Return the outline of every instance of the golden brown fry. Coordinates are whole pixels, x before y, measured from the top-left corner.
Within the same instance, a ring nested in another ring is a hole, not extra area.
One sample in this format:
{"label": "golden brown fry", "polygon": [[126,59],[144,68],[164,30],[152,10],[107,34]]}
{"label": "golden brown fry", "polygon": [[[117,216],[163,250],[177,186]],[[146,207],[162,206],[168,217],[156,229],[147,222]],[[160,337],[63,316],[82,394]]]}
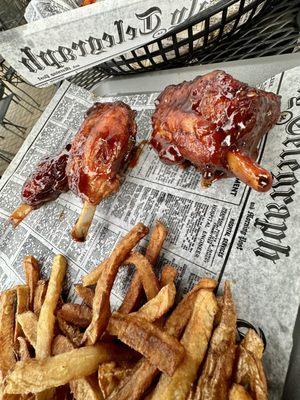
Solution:
{"label": "golden brown fry", "polygon": [[149,361],[159,369],[169,375],[173,375],[175,370],[182,360],[184,353],[184,348],[177,340],[143,318],[136,316],[127,315],[116,312],[111,317],[107,329],[108,333],[116,336],[123,342],[149,359]]}
{"label": "golden brown fry", "polygon": [[136,315],[145,319],[150,322],[157,320],[162,316],[173,306],[175,298],[176,293],[176,289],[174,283],[170,283],[166,286],[164,286],[154,298],[150,300],[136,312],[129,315]]}
{"label": "golden brown fry", "polygon": [[[137,364],[131,375],[122,381],[117,390],[113,392],[109,399],[110,400],[139,400],[159,373],[159,370],[155,367],[145,358],[142,358]],[[197,285],[182,299],[166,322],[165,327],[166,332],[176,337],[179,337],[186,326],[190,318],[198,291],[204,289],[213,291],[217,285],[216,281],[209,279],[201,279]]]}
{"label": "golden brown fry", "polygon": [[128,254],[138,242],[148,231],[147,227],[140,223],[135,226],[116,246],[111,255],[108,259],[106,267],[97,283],[93,303],[93,312],[92,321],[85,333],[84,339],[88,344],[92,344],[96,343],[106,329],[110,315],[110,293],[120,265],[124,262]]}
{"label": "golden brown fry", "polygon": [[29,304],[30,296],[29,298],[30,293],[29,288],[27,285],[20,285],[16,287],[17,303],[16,312],[15,323],[15,327],[14,340],[16,341],[18,337],[22,335],[22,330],[18,322],[17,321],[17,316],[25,312],[29,309]]}
{"label": "golden brown fry", "polygon": [[22,361],[30,358],[30,354],[28,346],[28,343],[24,337],[18,337],[17,339],[18,345],[18,349],[19,359]]}
{"label": "golden brown fry", "polygon": [[200,377],[198,383],[195,396],[195,400],[227,400],[229,391],[236,349],[235,340],[236,342],[236,320],[237,320],[235,307],[232,296],[229,283],[225,281],[225,286],[223,298],[223,305],[221,319],[212,336],[206,360]]}
{"label": "golden brown fry", "polygon": [[52,357],[48,357],[44,359],[33,359],[17,362],[14,368],[7,377],[6,382],[6,392],[10,394],[17,394],[38,393],[50,388],[61,386],[75,379],[79,379],[88,376],[97,371],[99,364],[113,360],[121,360],[128,357],[128,351],[124,351],[118,346],[108,343],[102,343],[94,346],[88,346],[66,352]]}
{"label": "golden brown fry", "polygon": [[[152,231],[145,255],[151,265],[155,265],[161,249],[163,245],[165,239],[167,235],[167,229],[164,224],[159,221],[157,221],[155,226]],[[120,308],[119,307],[119,312],[124,313],[129,313],[137,309],[143,292],[143,287],[138,271],[136,271],[133,277],[130,285],[126,295]]]}
{"label": "golden brown fry", "polygon": [[36,342],[37,328],[38,319],[36,315],[32,312],[31,311],[27,311],[27,312],[20,314],[17,316],[17,320],[20,325],[25,336],[33,348],[37,347],[36,346]]}
{"label": "golden brown fry", "polygon": [[5,291],[1,294],[0,311],[0,374],[0,381],[6,376],[8,372],[14,365],[16,361],[15,355],[14,342],[14,333],[15,313],[15,309],[16,291],[13,289]]}
{"label": "golden brown fry", "polygon": [[61,255],[56,255],[53,260],[53,264],[50,278],[45,299],[41,309],[38,321],[37,328],[36,357],[36,358],[41,359],[45,358],[51,355],[51,343],[53,338],[55,319],[54,313],[60,296],[64,277],[66,272],[67,264],[66,259]]}
{"label": "golden brown fry", "polygon": [[70,324],[58,315],[57,318],[58,323],[59,327],[62,332],[72,343],[75,347],[79,347],[82,344],[83,340],[83,333],[81,333],[79,328]]}
{"label": "golden brown fry", "polygon": [[68,303],[64,304],[63,304],[61,309],[60,309],[58,313],[64,320],[73,324],[77,326],[85,328],[90,324],[92,317],[92,311],[88,306],[84,305]]}
{"label": "golden brown fry", "polygon": [[252,400],[252,398],[247,392],[242,385],[234,384],[233,385],[230,390],[229,396],[229,400]]}
{"label": "golden brown fry", "polygon": [[33,310],[36,315],[39,316],[43,303],[45,299],[46,294],[48,285],[48,282],[44,280],[39,280],[36,287],[34,295],[33,306]]}
{"label": "golden brown fry", "polygon": [[161,288],[167,285],[172,282],[174,282],[176,277],[177,273],[176,269],[172,266],[168,264],[166,264],[162,269],[160,281]]}
{"label": "golden brown fry", "polygon": [[10,215],[9,219],[12,223],[14,228],[16,228],[23,220],[33,209],[33,207],[27,204],[22,204]]}
{"label": "golden brown fry", "polygon": [[262,340],[259,337],[254,330],[250,329],[241,343],[238,350],[238,359],[236,377],[235,381],[241,385],[249,387],[249,392],[255,400],[266,400],[268,397],[267,383],[262,363],[262,358],[264,347]]}
{"label": "golden brown fry", "polygon": [[104,363],[99,366],[98,371],[98,383],[104,399],[106,399],[113,391],[113,390],[117,388],[120,381],[126,377],[131,371],[134,366],[130,363],[124,363],[121,365],[119,365],[115,362],[110,362],[108,363]]}
{"label": "golden brown fry", "polygon": [[126,260],[124,264],[127,265],[133,264],[136,268],[139,274],[140,279],[142,283],[147,299],[149,300],[156,296],[160,289],[160,286],[152,266],[146,257],[139,253],[132,253]]}
{"label": "golden brown fry", "polygon": [[165,326],[165,330],[171,335],[176,337],[180,336],[184,328],[187,324],[191,316],[195,301],[199,290],[208,290],[213,291],[217,285],[217,281],[209,278],[202,278],[193,288],[182,300],[175,309],[170,316],[167,321]]}
{"label": "golden brown fry", "polygon": [[92,306],[94,295],[95,294],[93,289],[86,287],[80,284],[77,284],[73,287],[75,287],[75,291],[78,296],[82,299],[87,306],[92,307]]}
{"label": "golden brown fry", "polygon": [[141,302],[141,300],[143,293],[143,286],[138,273],[137,270],[134,274],[124,299],[118,311],[121,313],[126,314],[130,313],[138,308]]}
{"label": "golden brown fry", "polygon": [[[120,241],[115,247],[111,254],[109,258],[103,262],[97,267],[87,275],[82,278],[83,286],[88,286],[96,284],[102,272],[112,268],[112,266],[120,266],[125,260],[129,254],[132,250],[138,243],[149,231],[148,227],[147,227],[141,223],[139,223],[130,230]],[[106,268],[102,268],[105,262]]]}
{"label": "golden brown fry", "polygon": [[176,398],[178,400],[185,400],[189,393],[191,386],[196,378],[198,369],[205,356],[209,341],[213,328],[213,323],[215,315],[217,311],[217,303],[214,295],[211,291],[205,290],[200,290],[197,295],[192,314],[188,324],[181,340],[181,344],[185,347],[186,353],[182,362],[178,367],[172,377],[163,374],[160,379],[154,391],[152,398],[154,400],[172,400]]}
{"label": "golden brown fry", "polygon": [[29,298],[29,302],[31,308],[33,306],[33,302],[35,290],[38,281],[40,276],[40,270],[38,262],[36,258],[32,256],[25,256],[23,262],[23,268],[25,273],[25,277],[26,283],[29,288],[30,293]]}

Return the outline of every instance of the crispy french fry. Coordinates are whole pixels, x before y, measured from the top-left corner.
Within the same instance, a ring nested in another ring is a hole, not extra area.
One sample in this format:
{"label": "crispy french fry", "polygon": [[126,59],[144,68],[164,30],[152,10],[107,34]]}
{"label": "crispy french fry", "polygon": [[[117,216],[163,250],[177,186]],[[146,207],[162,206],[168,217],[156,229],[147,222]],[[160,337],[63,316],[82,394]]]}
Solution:
{"label": "crispy french fry", "polygon": [[184,348],[177,340],[143,318],[138,317],[125,314],[116,313],[111,316],[107,329],[108,333],[116,336],[123,342],[146,357],[154,365],[156,365],[159,370],[164,372],[169,375],[173,375],[174,371],[182,360],[184,355]]}
{"label": "crispy french fry", "polygon": [[39,316],[43,303],[45,299],[46,294],[48,285],[48,282],[44,280],[39,280],[36,287],[34,295],[33,306],[33,310],[36,315]]}
{"label": "crispy french fry", "polygon": [[176,337],[180,336],[184,328],[187,324],[191,316],[195,301],[199,290],[208,290],[213,291],[217,285],[217,281],[207,278],[203,278],[195,285],[191,291],[187,293],[187,294],[178,305],[172,313],[168,319],[165,326],[165,330],[171,335]]}
{"label": "crispy french fry", "polygon": [[17,338],[18,346],[18,350],[19,360],[21,360],[22,361],[30,358],[30,354],[28,346],[28,343],[24,337],[19,337]]}
{"label": "crispy french fry", "polygon": [[[105,271],[108,269],[112,268],[112,265],[116,265],[119,267],[125,260],[129,254],[132,250],[144,236],[148,234],[149,228],[142,224],[143,223],[139,223],[130,230],[120,241],[116,246],[112,252],[109,258],[103,262],[91,272],[82,278],[83,286],[88,286],[96,284],[103,270]],[[105,264],[106,268],[102,268]]]}
{"label": "crispy french fry", "polygon": [[67,264],[66,259],[61,255],[56,255],[54,258],[51,274],[45,299],[41,309],[38,321],[37,328],[36,354],[36,358],[41,359],[45,358],[51,355],[51,343],[53,338],[55,319],[54,313],[60,296],[63,280],[66,272]]}
{"label": "crispy french fry", "polygon": [[104,399],[108,397],[118,385],[120,381],[126,377],[131,371],[133,367],[133,365],[129,363],[124,363],[118,366],[116,362],[110,362],[108,363],[104,363],[99,366],[98,371],[98,383]]}
{"label": "crispy french fry", "polygon": [[0,381],[6,376],[8,372],[14,365],[16,361],[15,355],[14,342],[14,333],[15,313],[15,309],[16,291],[13,289],[5,291],[1,294],[0,311],[0,374]]}
{"label": "crispy french fry", "polygon": [[95,294],[93,289],[86,287],[80,284],[76,284],[75,287],[75,291],[78,296],[82,299],[87,306],[92,307],[92,306],[94,295]]}
{"label": "crispy french fry", "polygon": [[227,400],[230,386],[236,350],[236,320],[237,320],[235,307],[232,296],[229,283],[225,282],[222,313],[219,325],[216,328],[212,336],[205,363],[197,385],[195,396],[195,400]]}
{"label": "crispy french fry", "polygon": [[118,346],[108,343],[104,343],[96,345],[83,347],[66,352],[55,356],[42,359],[33,359],[17,362],[14,368],[6,378],[6,392],[9,394],[17,394],[38,393],[46,390],[50,388],[61,386],[75,379],[79,379],[88,376],[97,371],[99,364],[113,360],[120,360],[128,358],[128,351],[124,351]]}
{"label": "crispy french fry", "polygon": [[[131,375],[123,380],[117,389],[113,392],[109,398],[109,400],[140,400],[147,389],[148,389],[153,381],[159,373],[159,370],[154,366],[145,358],[142,358],[137,364]],[[201,279],[197,285],[182,299],[166,322],[165,327],[166,332],[178,338],[186,326],[190,318],[198,291],[204,289],[213,291],[218,283],[211,279]]]}
{"label": "crispy french fry", "polygon": [[160,286],[152,267],[152,266],[146,257],[139,253],[132,253],[126,260],[124,264],[127,265],[133,264],[137,270],[145,292],[148,300],[149,300],[156,296],[160,289]]}
{"label": "crispy french fry", "polygon": [[40,270],[38,262],[36,258],[32,256],[25,256],[23,262],[23,267],[25,274],[26,283],[29,288],[30,293],[29,298],[29,302],[31,308],[33,306],[33,302],[35,290],[38,281],[40,276]]}
{"label": "crispy french fry", "polygon": [[17,303],[16,310],[15,331],[14,336],[14,340],[16,341],[18,337],[22,335],[22,330],[17,320],[17,316],[25,312],[29,309],[29,304],[30,296],[29,298],[30,293],[29,288],[27,285],[21,285],[16,287]]}
{"label": "crispy french fry", "polygon": [[169,283],[168,285],[163,287],[155,297],[150,300],[136,312],[129,315],[136,315],[140,317],[144,318],[150,322],[157,320],[169,310],[173,306],[175,298],[176,293],[176,289],[174,283]]}
{"label": "crispy french fry", "polygon": [[124,299],[118,311],[121,313],[126,314],[130,313],[138,308],[141,302],[141,300],[143,293],[143,286],[138,273],[137,270],[134,274]]}
{"label": "crispy french fry", "polygon": [[63,304],[62,308],[58,312],[61,317],[66,321],[71,323],[77,326],[85,328],[90,324],[92,317],[92,310],[87,306],[78,304],[66,303],[67,304]]}
{"label": "crispy french fry", "polygon": [[72,343],[75,347],[79,347],[82,344],[83,340],[83,334],[78,327],[72,325],[67,322],[61,317],[58,314],[57,319],[59,327],[62,332]]}
{"label": "crispy french fry", "polygon": [[191,318],[182,337],[181,343],[184,347],[186,351],[184,359],[177,369],[172,377],[163,374],[160,379],[154,391],[152,398],[154,400],[172,400],[176,398],[178,400],[185,400],[189,393],[192,384],[196,378],[198,369],[205,355],[213,328],[213,323],[215,315],[217,311],[217,303],[214,295],[211,291],[205,290],[200,290],[197,295]]}
{"label": "crispy french fry", "polygon": [[[155,265],[161,249],[163,245],[165,239],[167,235],[167,229],[164,224],[159,221],[157,221],[155,226],[151,233],[150,239],[146,251],[145,255],[151,265]],[[129,313],[137,309],[143,292],[143,287],[138,271],[136,271],[133,277],[130,285],[126,295],[120,308],[119,307],[119,312],[124,313]]]}
{"label": "crispy french fry", "polygon": [[247,392],[244,388],[243,386],[237,384],[233,384],[230,390],[229,396],[229,400],[252,400],[252,398]]}
{"label": "crispy french fry", "polygon": [[37,327],[38,319],[36,315],[32,312],[31,311],[27,311],[27,312],[20,314],[17,316],[17,320],[20,325],[25,336],[33,348],[37,347],[36,346],[36,344],[37,336],[36,338],[37,332]]}
{"label": "crispy french fry", "polygon": [[176,269],[172,266],[168,264],[166,264],[162,269],[160,281],[161,288],[167,285],[172,282],[174,282],[176,277],[177,273]]}
{"label": "crispy french fry", "polygon": [[262,363],[262,358],[264,347],[262,340],[259,337],[254,330],[250,329],[241,343],[238,350],[238,360],[235,381],[241,385],[249,387],[249,391],[255,400],[266,400],[268,397],[267,383]]}
{"label": "crispy french fry", "polygon": [[140,223],[135,226],[116,246],[111,255],[107,261],[107,265],[97,283],[93,303],[93,312],[92,321],[85,332],[84,339],[88,344],[92,344],[96,343],[106,329],[110,315],[110,293],[120,265],[124,262],[128,254],[138,242],[148,231],[147,227]]}
{"label": "crispy french fry", "polygon": [[[81,377],[83,378],[73,380],[69,383],[71,391],[73,395],[76,400],[104,400],[99,389],[93,386],[87,377]],[[54,338],[52,345],[52,354],[55,355],[61,354],[70,351],[75,348],[73,345],[65,336],[59,335]]]}
{"label": "crispy french fry", "polygon": [[9,219],[12,223],[13,227],[16,228],[23,220],[33,209],[33,207],[29,205],[24,203],[19,206],[18,207],[10,216]]}

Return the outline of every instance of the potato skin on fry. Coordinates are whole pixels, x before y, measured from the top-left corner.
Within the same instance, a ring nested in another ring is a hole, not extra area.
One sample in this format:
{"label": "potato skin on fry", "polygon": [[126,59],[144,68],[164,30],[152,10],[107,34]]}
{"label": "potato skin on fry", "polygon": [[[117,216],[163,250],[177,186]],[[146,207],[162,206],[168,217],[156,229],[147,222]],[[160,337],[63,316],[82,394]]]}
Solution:
{"label": "potato skin on fry", "polygon": [[32,308],[33,304],[35,289],[40,278],[40,270],[38,262],[36,258],[32,256],[26,256],[23,261],[23,267],[25,274],[26,283],[29,288],[30,293],[29,298],[29,303]]}
{"label": "potato skin on fry", "polygon": [[225,286],[223,298],[223,307],[220,322],[213,333],[210,343],[206,360],[196,389],[195,400],[227,400],[229,391],[230,381],[232,376],[233,366],[235,358],[236,346],[236,320],[237,320],[235,307],[232,296],[229,283],[225,281]]}
{"label": "potato skin on fry", "polygon": [[210,291],[204,290],[200,290],[197,295],[191,318],[182,337],[181,344],[185,347],[186,353],[182,363],[177,368],[172,377],[163,374],[160,379],[155,389],[152,398],[154,400],[185,400],[189,393],[191,386],[196,378],[198,369],[205,355],[213,328],[214,317],[217,311],[217,303],[214,294]]}
{"label": "potato skin on fry", "polygon": [[157,366],[157,368],[168,375],[172,375],[182,360],[184,355],[184,348],[177,340],[143,318],[119,313],[115,312],[110,319],[107,330],[110,334],[115,335],[123,342],[149,359],[152,364]]}
{"label": "potato skin on fry", "polygon": [[63,304],[62,308],[58,311],[59,315],[66,321],[71,323],[77,326],[85,328],[90,324],[92,317],[92,310],[87,306],[78,304],[66,303],[67,304]]}
{"label": "potato skin on fry", "polygon": [[254,399],[255,400],[267,400],[268,394],[267,383],[262,363],[262,358],[264,347],[263,342],[254,330],[250,329],[241,343],[238,349],[238,356],[237,369],[235,379],[238,384],[249,386],[249,391]]}

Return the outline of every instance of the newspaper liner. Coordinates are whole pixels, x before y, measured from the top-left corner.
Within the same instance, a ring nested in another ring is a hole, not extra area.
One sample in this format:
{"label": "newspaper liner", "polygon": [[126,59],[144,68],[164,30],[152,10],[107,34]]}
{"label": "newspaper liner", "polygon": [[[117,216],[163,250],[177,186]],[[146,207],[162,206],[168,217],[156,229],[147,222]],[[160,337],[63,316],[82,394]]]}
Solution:
{"label": "newspaper liner", "polygon": [[[199,173],[192,168],[184,170],[162,164],[154,151],[146,147],[139,159],[138,165],[128,170],[119,192],[99,205],[86,242],[81,244],[72,241],[70,231],[80,212],[81,200],[71,193],[62,194],[56,201],[47,204],[30,214],[15,231],[7,222],[7,218],[19,204],[22,185],[40,158],[59,151],[70,141],[80,125],[85,112],[94,101],[123,100],[137,110],[138,142],[149,137],[151,130],[150,119],[157,93],[132,94],[95,99],[91,93],[68,83],[62,85],[30,134],[0,181],[0,282],[2,290],[23,281],[22,260],[25,255],[32,254],[43,263],[43,270],[48,273],[53,255],[60,252],[66,255],[69,261],[67,289],[80,280],[81,276],[93,268],[110,253],[118,240],[139,221],[151,226],[157,218],[165,222],[170,232],[161,255],[158,268],[167,262],[173,264],[178,270],[178,286],[181,294],[189,290],[201,276],[211,276],[221,280],[231,279],[239,317],[263,328],[268,342],[264,359],[270,388],[270,399],[280,399],[292,345],[292,333],[298,309],[300,293],[299,274],[299,236],[300,216],[298,204],[300,200],[299,182],[300,104],[300,68],[298,67],[270,79],[261,85],[265,90],[276,92],[282,96],[282,116],[278,124],[262,141],[259,158],[264,166],[274,173],[274,185],[269,193],[261,194],[254,192],[236,179],[223,180],[204,190],[199,187]],[[112,302],[113,308],[120,304],[128,286],[128,269],[122,268],[113,289]],[[71,288],[70,299],[75,297]],[[148,243],[144,239],[142,247]]]}
{"label": "newspaper liner", "polygon": [[[104,62],[117,57],[132,50],[163,36],[171,30],[191,20],[195,15],[208,10],[212,6],[223,2],[223,0],[167,0],[156,2],[152,0],[103,0],[85,7],[75,8],[75,0],[32,0],[26,15],[31,23],[0,33],[0,53],[17,72],[30,83],[38,87],[48,86]],[[228,15],[235,15],[239,9],[239,1],[228,8]],[[248,11],[240,18],[238,26],[243,25],[253,13]],[[216,23],[222,20],[222,11],[212,18],[211,23]],[[225,28],[226,32],[231,31],[235,26],[235,21],[227,23]],[[200,31],[204,29],[204,23],[193,26],[194,31]],[[178,38],[184,38],[188,35],[186,30],[178,35]],[[166,54],[166,58],[174,58],[175,53],[171,51]],[[203,43],[202,37],[194,45],[199,48]],[[251,5],[255,0],[246,0],[245,5]],[[163,46],[171,44],[168,39],[164,39]],[[256,14],[262,9],[264,2],[256,9]],[[155,58],[155,62],[163,62],[160,56]],[[157,44],[152,44],[151,49],[158,49]],[[145,54],[145,50],[139,49],[139,54]],[[147,59],[143,65],[149,65]],[[187,53],[188,47],[182,50]]]}

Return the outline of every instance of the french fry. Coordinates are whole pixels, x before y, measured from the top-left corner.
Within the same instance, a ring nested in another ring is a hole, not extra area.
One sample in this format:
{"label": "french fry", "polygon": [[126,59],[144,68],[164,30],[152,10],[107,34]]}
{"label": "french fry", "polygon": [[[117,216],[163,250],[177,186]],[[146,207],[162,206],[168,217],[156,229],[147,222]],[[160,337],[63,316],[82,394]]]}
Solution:
{"label": "french fry", "polygon": [[16,341],[18,337],[22,335],[22,330],[17,320],[18,315],[23,313],[29,309],[29,305],[30,295],[29,287],[26,285],[20,285],[16,287],[17,303],[16,310],[15,325],[14,340]]}
{"label": "french fry", "polygon": [[41,359],[45,358],[51,355],[51,344],[53,337],[55,318],[54,314],[61,292],[63,280],[66,272],[67,264],[66,259],[61,255],[56,255],[54,258],[51,274],[45,299],[41,309],[38,321],[37,328],[36,354],[36,358]]}
{"label": "french fry", "polygon": [[176,277],[177,273],[176,269],[172,266],[168,264],[166,264],[162,269],[160,281],[161,288],[167,285],[172,282],[174,282]]}
{"label": "french fry", "polygon": [[33,306],[33,310],[36,315],[39,316],[43,303],[45,299],[46,294],[48,285],[48,282],[44,280],[39,280],[36,287],[34,295]]}
{"label": "french fry", "polygon": [[237,384],[233,384],[230,390],[229,396],[229,400],[252,400],[252,398],[247,392],[244,388],[243,386]]}
{"label": "french fry", "polygon": [[198,369],[205,356],[209,341],[213,328],[214,317],[217,311],[217,303],[214,295],[211,291],[205,290],[200,290],[197,295],[192,314],[182,338],[181,343],[184,347],[186,351],[185,357],[174,373],[172,377],[163,374],[160,379],[154,391],[152,398],[154,400],[172,400],[176,398],[178,400],[185,400],[189,393],[192,384],[196,378]]}
{"label": "french fry", "polygon": [[15,309],[16,291],[14,289],[5,291],[1,294],[0,311],[0,374],[0,381],[6,376],[8,372],[14,365],[16,361],[15,355],[14,342],[14,335],[15,313]]}
{"label": "french fry", "polygon": [[[163,223],[159,221],[157,221],[155,226],[151,233],[150,239],[146,251],[145,255],[151,265],[155,265],[161,249],[163,245],[165,239],[167,235],[167,229]],[[138,307],[142,294],[143,290],[143,286],[138,271],[136,271],[133,277],[130,285],[126,295],[120,308],[119,307],[119,312],[124,313],[129,313],[133,311]]]}
{"label": "french fry", "polygon": [[[103,262],[97,267],[87,275],[82,278],[83,286],[88,286],[96,284],[102,272],[108,269],[112,268],[112,265],[118,265],[118,267],[123,263],[129,254],[132,250],[144,236],[148,234],[149,228],[142,224],[143,223],[139,223],[130,230],[120,241],[115,247],[111,254],[109,258]],[[105,264],[106,268],[102,268]]]}
{"label": "french fry", "polygon": [[116,246],[108,260],[106,267],[103,271],[101,278],[97,282],[93,304],[93,314],[91,323],[86,330],[84,335],[84,339],[88,344],[92,344],[96,343],[106,329],[110,315],[110,293],[120,265],[124,262],[128,254],[138,242],[148,231],[147,227],[140,223],[135,226]]}
{"label": "french fry", "polygon": [[104,363],[99,366],[98,371],[98,381],[100,389],[102,393],[103,398],[106,399],[113,391],[118,386],[119,382],[127,376],[131,371],[133,367],[132,364],[124,363],[118,366],[116,362],[110,362],[108,363]]}
{"label": "french fry", "polygon": [[19,337],[17,338],[18,346],[18,351],[19,359],[22,361],[30,358],[30,354],[28,346],[28,343],[24,337]]}
{"label": "french fry", "polygon": [[78,296],[82,299],[87,306],[92,307],[92,306],[94,295],[95,294],[93,289],[86,287],[80,284],[77,284],[73,287],[75,287],[75,291]]}
{"label": "french fry", "polygon": [[78,327],[72,325],[67,322],[61,317],[58,314],[57,319],[59,327],[62,332],[72,343],[75,347],[79,347],[82,344],[83,340],[83,334]]}
{"label": "french fry", "polygon": [[139,274],[140,279],[142,283],[147,299],[149,300],[156,296],[160,290],[160,286],[152,267],[152,266],[146,257],[139,253],[132,253],[126,260],[124,264],[127,265],[133,264],[136,268]]}
{"label": "french fry", "polygon": [[27,204],[23,203],[10,215],[9,219],[11,222],[14,228],[16,228],[23,220],[33,209],[33,207]]}
{"label": "french fry", "polygon": [[[109,400],[139,400],[150,386],[159,373],[159,370],[154,366],[145,358],[142,358],[137,364],[131,375],[122,381],[117,389],[113,392],[109,398]],[[210,279],[201,279],[197,285],[185,296],[177,306],[168,319],[165,325],[166,332],[178,338],[186,326],[190,318],[197,295],[200,289],[204,289],[213,291],[217,285],[217,281]]]}
{"label": "french fry", "polygon": [[268,397],[267,383],[262,363],[262,358],[264,347],[263,342],[254,330],[250,329],[241,343],[238,350],[238,360],[235,381],[241,385],[249,387],[249,391],[255,400],[266,400]]}
{"label": "french fry", "polygon": [[[83,378],[73,380],[69,382],[70,387],[71,391],[75,400],[103,400],[100,390],[94,387],[91,383],[87,377],[81,377]],[[58,334],[54,339],[52,345],[52,354],[55,355],[61,354],[70,351],[74,348],[73,344],[64,336]]]}
{"label": "french fry", "polygon": [[172,376],[175,370],[182,360],[184,355],[184,348],[177,340],[143,318],[115,312],[111,317],[107,329],[108,333],[116,336],[127,345],[140,353],[144,356],[161,371]]}
{"label": "french fry", "polygon": [[66,321],[71,323],[77,326],[85,328],[90,324],[92,317],[92,313],[91,309],[87,306],[78,304],[67,303],[62,305],[62,307],[58,312],[61,317]]}
{"label": "french fry", "polygon": [[37,327],[38,319],[36,315],[32,312],[31,311],[27,311],[27,312],[17,315],[17,322],[19,323],[26,338],[34,349],[36,348],[37,332]]}
{"label": "french fry", "polygon": [[235,358],[236,348],[236,322],[237,320],[235,307],[232,296],[229,283],[225,281],[225,285],[223,299],[223,305],[221,319],[212,336],[205,363],[197,385],[195,396],[195,400],[227,400],[232,376],[233,366]]}
{"label": "french fry", "polygon": [[25,273],[25,277],[26,283],[29,288],[30,293],[29,298],[29,302],[31,308],[33,305],[33,301],[34,297],[35,289],[39,280],[40,274],[40,270],[38,262],[36,258],[32,256],[25,256],[23,262],[23,268]]}
{"label": "french fry", "polygon": [[174,283],[169,283],[168,285],[163,287],[156,296],[150,300],[136,312],[129,315],[136,315],[145,319],[150,322],[157,320],[169,310],[173,306],[175,298],[176,293],[176,289]]}
{"label": "french fry", "polygon": [[128,351],[123,351],[121,347],[110,343],[102,343],[97,345],[84,347],[53,356],[42,359],[33,359],[17,362],[14,368],[6,378],[6,393],[11,394],[18,394],[37,393],[53,388],[64,385],[75,379],[79,379],[92,374],[97,371],[99,364],[113,360],[120,360],[128,358]]}
{"label": "french fry", "polygon": [[178,305],[172,313],[168,319],[165,326],[165,330],[172,336],[179,337],[187,324],[191,316],[196,298],[199,290],[206,290],[213,291],[217,285],[217,281],[209,278],[203,278],[195,285],[191,291],[187,293],[187,294]]}

